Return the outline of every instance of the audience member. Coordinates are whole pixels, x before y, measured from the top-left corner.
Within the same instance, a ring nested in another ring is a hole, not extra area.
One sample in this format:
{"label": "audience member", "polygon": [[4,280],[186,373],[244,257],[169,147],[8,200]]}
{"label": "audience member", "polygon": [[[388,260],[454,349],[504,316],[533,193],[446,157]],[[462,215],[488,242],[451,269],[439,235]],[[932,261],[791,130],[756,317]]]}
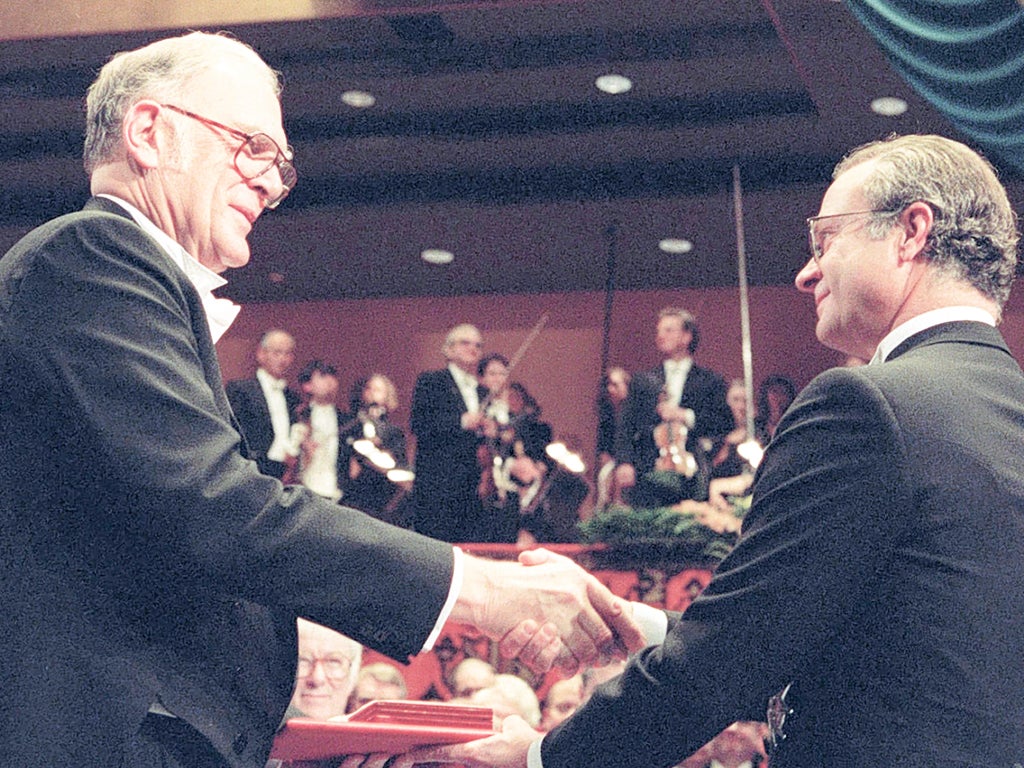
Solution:
{"label": "audience member", "polygon": [[797,391],[795,384],[788,377],[778,374],[773,374],[765,378],[759,387],[755,419],[755,430],[757,439],[762,446],[766,446],[774,435],[777,427],[783,416],[796,397]]}
{"label": "audience member", "polygon": [[364,666],[360,669],[358,677],[348,705],[348,711],[353,712],[371,701],[388,700],[402,700],[408,698],[408,691],[406,682],[402,673],[396,666],[383,662],[376,662]]}
{"label": "audience member", "polygon": [[583,702],[584,690],[583,674],[579,673],[567,679],[557,681],[550,686],[541,707],[541,715],[540,730],[546,731],[550,730],[572,715]]}
{"label": "audience member", "polygon": [[[390,378],[383,374],[375,373],[354,384],[350,401],[351,418],[343,439],[350,447],[358,440],[366,440],[392,460],[396,468],[407,469],[406,435],[402,428],[393,422],[391,417],[398,408],[397,390]],[[409,481],[390,479],[385,468],[364,453],[352,449],[345,487],[345,503],[390,522],[403,522],[403,515],[395,509],[410,485]]]}
{"label": "audience member", "polygon": [[495,728],[500,730],[503,719],[513,714],[519,716],[534,728],[539,727],[541,719],[540,705],[535,692],[525,680],[513,674],[501,673],[496,675],[492,684],[473,693],[469,698],[469,703],[474,706],[489,707],[493,710]]}
{"label": "audience member", "polygon": [[614,470],[615,436],[621,420],[621,414],[631,380],[631,374],[622,367],[615,366],[608,369],[603,378],[598,403],[598,422],[596,446],[597,468],[595,479],[597,492],[596,507],[602,509],[614,501],[621,502],[614,483]]}
{"label": "audience member", "polygon": [[453,697],[463,699],[469,698],[478,690],[491,686],[494,682],[497,673],[493,666],[484,660],[472,657],[467,657],[457,664],[453,669],[450,675],[450,682],[449,687]]}
{"label": "audience member", "polygon": [[486,393],[478,383],[476,373],[482,350],[482,336],[477,328],[467,323],[455,327],[447,334],[442,350],[447,362],[445,369],[421,373],[415,384],[411,408],[411,429],[416,438],[415,478],[412,494],[414,527],[416,531],[448,542],[471,542],[476,540],[481,526],[482,506],[478,493],[481,476],[478,454],[485,418],[480,406]]}
{"label": "audience member", "polygon": [[229,381],[224,389],[246,440],[251,458],[255,460],[262,473],[281,479],[286,472],[291,425],[295,409],[301,401],[301,395],[288,387],[286,376],[295,359],[295,340],[285,330],[275,329],[264,333],[256,351],[257,369],[254,378]]}
{"label": "audience member", "polygon": [[307,363],[297,377],[305,399],[296,410],[295,423],[292,428],[291,453],[298,447],[297,476],[299,481],[315,493],[336,502],[342,497],[342,486],[346,479],[351,451],[350,447],[341,437],[341,431],[348,420],[347,415],[338,410],[336,405],[339,387],[339,383],[335,367],[318,359]]}
{"label": "audience member", "polygon": [[297,181],[280,114],[279,79],[251,48],[230,37],[194,32],[117,55],[102,68],[86,99],[85,165],[93,195],[83,208],[30,231],[0,259],[0,380],[23,382],[0,397],[0,504],[4,558],[0,591],[6,622],[0,646],[0,675],[5,687],[0,746],[6,766],[163,766],[263,768],[294,683],[296,616],[303,615],[395,658],[428,650],[446,620],[472,624],[532,665],[589,663],[612,650],[613,629],[630,650],[642,639],[624,607],[598,581],[564,559],[542,565],[487,561],[262,475],[235,426],[214,349],[229,314],[211,291],[225,281],[218,274],[249,262],[248,234],[261,213],[282,201]]}
{"label": "audience member", "polygon": [[713,456],[721,439],[732,429],[733,419],[726,401],[726,383],[719,374],[695,364],[692,357],[700,343],[699,327],[694,317],[687,310],[669,307],[659,313],[656,331],[656,345],[665,360],[657,368],[634,376],[630,384],[615,442],[616,482],[626,501],[635,506],[659,506],[680,500],[683,496],[666,496],[666,489],[650,476],[660,452],[654,438],[655,428],[662,423],[688,428],[685,449],[695,458],[697,469],[696,482],[683,484],[693,498],[706,499],[706,486],[709,473],[709,451]]}
{"label": "audience member", "polygon": [[297,626],[298,638],[298,656],[295,688],[287,718],[300,716],[320,720],[326,720],[345,714],[360,668],[362,646],[354,640],[323,626],[299,617]]}

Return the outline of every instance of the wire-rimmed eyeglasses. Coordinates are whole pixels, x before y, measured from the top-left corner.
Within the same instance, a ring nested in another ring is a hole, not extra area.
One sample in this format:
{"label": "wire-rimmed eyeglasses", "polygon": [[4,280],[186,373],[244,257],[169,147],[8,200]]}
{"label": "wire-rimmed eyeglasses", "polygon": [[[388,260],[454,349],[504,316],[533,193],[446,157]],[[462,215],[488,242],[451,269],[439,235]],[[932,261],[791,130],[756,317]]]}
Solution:
{"label": "wire-rimmed eyeglasses", "polygon": [[243,142],[236,151],[233,159],[236,170],[246,180],[252,180],[262,176],[274,167],[278,170],[282,185],[280,194],[264,203],[267,209],[275,209],[294,187],[297,181],[297,173],[292,162],[293,154],[291,147],[283,150],[271,136],[261,132],[250,134],[171,104],[161,104],[161,106],[209,126],[223,131]]}
{"label": "wire-rimmed eyeglasses", "polygon": [[882,210],[872,209],[825,215],[815,216],[806,219],[810,251],[815,263],[819,262],[828,244],[825,239],[836,236],[847,224],[841,224],[823,232],[819,230],[819,223],[847,217],[865,217],[877,215],[890,215],[900,212],[892,210]]}
{"label": "wire-rimmed eyeglasses", "polygon": [[297,676],[302,679],[312,674],[314,668],[319,664],[321,670],[326,677],[333,680],[343,679],[350,673],[352,661],[344,657],[315,657],[299,656],[297,664]]}

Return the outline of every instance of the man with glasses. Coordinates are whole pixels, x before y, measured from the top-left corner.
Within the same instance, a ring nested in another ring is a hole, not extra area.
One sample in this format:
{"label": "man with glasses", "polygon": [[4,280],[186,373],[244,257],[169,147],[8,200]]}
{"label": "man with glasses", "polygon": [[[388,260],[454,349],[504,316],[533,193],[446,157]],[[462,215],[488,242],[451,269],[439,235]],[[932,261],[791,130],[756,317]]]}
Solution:
{"label": "man with glasses", "polygon": [[342,634],[321,625],[299,618],[298,625],[298,652],[295,689],[286,718],[295,717],[307,717],[319,720],[328,720],[346,713],[349,699],[354,689],[359,674],[362,651],[360,644]]}
{"label": "man with glasses", "polygon": [[588,702],[543,739],[519,720],[508,720],[500,737],[416,755],[479,765],[611,768],[651,768],[676,764],[732,721],[766,719],[772,731],[771,767],[850,766],[861,768],[1024,765],[1024,426],[1024,377],[997,328],[1018,264],[1016,218],[991,165],[965,145],[936,136],[905,136],[865,145],[838,164],[817,216],[810,220],[812,255],[796,277],[797,288],[814,299],[817,337],[826,345],[872,363],[827,370],[805,388],[783,418],[758,470],[740,541],[684,615],[668,617],[668,632],[647,635],[655,643],[628,663],[622,676],[599,687]]}
{"label": "man with glasses", "polygon": [[478,450],[488,420],[484,409],[487,390],[478,382],[477,371],[482,355],[483,342],[481,332],[472,324],[461,324],[450,329],[441,348],[447,364],[443,369],[420,373],[415,384],[411,402],[410,427],[416,437],[415,478],[411,497],[414,529],[422,533],[448,542],[472,542],[478,540],[480,530],[484,527],[483,506],[478,490],[484,469],[478,461]]}
{"label": "man with glasses", "polygon": [[475,625],[538,668],[557,660],[572,668],[614,651],[612,625],[628,648],[641,639],[619,600],[569,561],[531,567],[475,560],[447,544],[392,527],[262,474],[247,456],[224,390],[213,345],[238,309],[212,294],[225,270],[249,262],[248,234],[263,210],[279,205],[297,181],[281,118],[278,77],[252,49],[226,36],[193,33],[120,54],[104,66],[88,94],[85,162],[94,196],[83,209],[39,226],[0,259],[0,377],[13,383],[0,401],[0,600],[6,620],[0,647],[0,751],[10,767],[61,765],[182,768],[262,767],[291,692],[295,667],[295,618],[301,614],[398,659],[430,648],[446,618]]}

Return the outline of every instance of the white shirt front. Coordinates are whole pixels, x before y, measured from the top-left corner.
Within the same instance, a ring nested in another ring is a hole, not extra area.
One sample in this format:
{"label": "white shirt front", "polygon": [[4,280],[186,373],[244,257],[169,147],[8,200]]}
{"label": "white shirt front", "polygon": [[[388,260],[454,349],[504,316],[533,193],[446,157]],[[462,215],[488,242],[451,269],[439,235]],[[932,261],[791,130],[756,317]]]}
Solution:
{"label": "white shirt front", "polygon": [[317,494],[336,501],[342,496],[338,481],[337,465],[339,446],[338,415],[335,406],[328,404],[312,404],[310,408],[309,424],[310,430],[310,440],[316,444],[314,451],[306,458],[300,475],[304,485]]}
{"label": "white shirt front", "polygon": [[686,358],[680,361],[665,360],[663,364],[666,383],[667,402],[671,405],[678,406],[681,401],[682,394],[688,374],[692,367],[692,358]]}
{"label": "white shirt front", "polygon": [[267,458],[273,461],[284,462],[289,451],[291,419],[284,392],[286,385],[286,381],[282,379],[277,379],[261,368],[256,371],[256,377],[259,382],[268,406],[274,437],[271,445],[267,452]]}
{"label": "white shirt front", "polygon": [[475,413],[479,410],[480,406],[478,390],[478,381],[475,377],[463,370],[453,363],[449,363],[448,368],[454,379],[459,389],[467,409],[471,413]]}

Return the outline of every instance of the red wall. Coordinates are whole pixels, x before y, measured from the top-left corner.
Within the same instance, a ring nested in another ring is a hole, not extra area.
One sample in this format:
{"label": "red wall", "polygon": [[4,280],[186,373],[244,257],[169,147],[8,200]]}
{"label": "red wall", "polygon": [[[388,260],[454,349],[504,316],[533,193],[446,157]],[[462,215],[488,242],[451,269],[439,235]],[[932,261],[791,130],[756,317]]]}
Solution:
{"label": "red wall", "polygon": [[[557,436],[577,448],[588,463],[592,457],[596,427],[595,398],[599,383],[605,298],[603,293],[578,293],[258,304],[245,306],[234,326],[217,345],[225,379],[249,376],[253,369],[253,351],[262,333],[270,327],[284,327],[298,339],[297,360],[292,377],[308,359],[322,358],[338,366],[344,394],[354,380],[375,370],[388,374],[399,388],[400,408],[394,420],[407,427],[409,399],[417,373],[444,365],[440,347],[448,328],[463,321],[476,324],[484,334],[485,350],[512,355],[545,312],[550,319],[513,374],[533,392]],[[659,362],[652,335],[658,309],[677,304],[697,315],[703,338],[695,359],[729,378],[743,376],[738,289],[619,292],[613,299],[609,339],[609,361],[631,370],[650,368]],[[784,373],[802,386],[823,369],[841,363],[842,356],[821,346],[814,337],[814,311],[811,299],[788,287],[751,288],[750,293],[754,384],[770,373]],[[1024,299],[1010,302],[1002,329],[1019,360],[1024,347]]]}

